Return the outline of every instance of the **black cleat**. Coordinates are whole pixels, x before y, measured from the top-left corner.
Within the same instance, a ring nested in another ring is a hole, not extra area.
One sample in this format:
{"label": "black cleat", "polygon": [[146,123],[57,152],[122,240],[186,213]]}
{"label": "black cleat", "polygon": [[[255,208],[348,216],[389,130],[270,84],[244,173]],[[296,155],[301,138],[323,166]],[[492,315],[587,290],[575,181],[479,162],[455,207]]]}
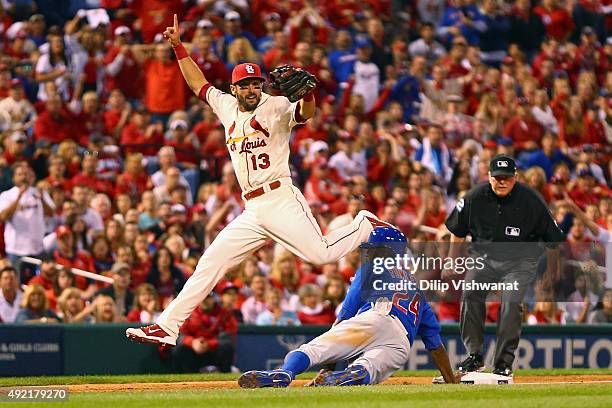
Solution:
{"label": "black cleat", "polygon": [[493,371],[493,374],[509,377],[512,377],[513,375],[511,366],[504,363],[500,363],[502,364],[497,365]]}
{"label": "black cleat", "polygon": [[484,360],[482,354],[475,353],[470,355],[462,362],[461,362],[458,368],[461,373],[473,372],[478,371],[483,371],[484,367]]}

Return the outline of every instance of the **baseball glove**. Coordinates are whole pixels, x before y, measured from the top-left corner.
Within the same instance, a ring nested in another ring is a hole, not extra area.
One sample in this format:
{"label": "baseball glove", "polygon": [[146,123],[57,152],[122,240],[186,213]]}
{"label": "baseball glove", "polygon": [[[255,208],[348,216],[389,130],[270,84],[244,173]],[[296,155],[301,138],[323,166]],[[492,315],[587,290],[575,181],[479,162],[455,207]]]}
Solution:
{"label": "baseball glove", "polygon": [[292,102],[297,102],[314,89],[318,82],[315,76],[304,70],[288,65],[284,65],[273,70],[269,75],[272,88],[278,91],[288,98]]}

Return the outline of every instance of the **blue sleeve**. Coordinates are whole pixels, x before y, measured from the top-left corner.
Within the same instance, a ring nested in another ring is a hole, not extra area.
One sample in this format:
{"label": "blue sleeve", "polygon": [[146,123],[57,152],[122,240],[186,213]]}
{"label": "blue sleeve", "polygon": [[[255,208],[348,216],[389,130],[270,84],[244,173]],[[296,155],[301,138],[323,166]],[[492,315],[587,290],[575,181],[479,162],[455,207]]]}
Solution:
{"label": "blue sleeve", "polygon": [[453,13],[457,10],[453,7],[450,7],[445,10],[439,25],[438,28],[453,26],[455,22],[453,18]]}
{"label": "blue sleeve", "polygon": [[401,77],[393,87],[391,91],[389,99],[391,100],[400,101],[403,95],[402,90],[404,86],[407,81],[407,77]]}
{"label": "blue sleeve", "polygon": [[415,161],[421,161],[423,156],[423,147],[421,146],[416,150],[414,158]]}
{"label": "blue sleeve", "polygon": [[335,51],[333,51],[329,54],[328,59],[328,65],[332,72],[333,73],[335,73],[337,70],[338,69],[337,65],[338,57],[338,53]]}
{"label": "blue sleeve", "polygon": [[[478,8],[474,8],[476,9],[472,10],[474,14],[473,19],[473,28],[477,33],[478,34],[487,30],[488,26],[487,21]],[[489,19],[492,24],[496,25],[495,19]]]}
{"label": "blue sleeve", "polygon": [[360,298],[361,280],[362,266],[356,272],[355,276],[351,284],[342,306],[341,310],[337,317],[339,321],[348,319],[356,315],[363,303]]}
{"label": "blue sleeve", "polygon": [[425,300],[421,304],[421,320],[417,332],[421,338],[427,350],[432,350],[442,346],[442,341],[440,335],[440,325],[434,313],[429,305]]}

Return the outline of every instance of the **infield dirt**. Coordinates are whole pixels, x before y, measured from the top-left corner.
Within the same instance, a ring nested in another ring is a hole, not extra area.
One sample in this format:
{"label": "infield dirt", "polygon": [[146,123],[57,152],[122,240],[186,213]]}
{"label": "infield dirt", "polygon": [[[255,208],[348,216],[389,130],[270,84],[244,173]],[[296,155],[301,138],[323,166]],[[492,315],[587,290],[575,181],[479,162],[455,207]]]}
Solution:
{"label": "infield dirt", "polygon": [[[63,387],[73,393],[101,392],[153,391],[191,389],[189,390],[204,389],[221,389],[238,388],[237,381],[191,381],[189,382],[140,383],[108,384],[85,384],[67,385]],[[516,384],[522,384],[579,383],[612,382],[612,375],[561,375],[557,376],[518,376],[513,379]],[[431,377],[392,377],[384,382],[383,385],[416,385],[431,384]],[[290,385],[293,387],[300,387],[307,383],[307,380],[296,380]]]}

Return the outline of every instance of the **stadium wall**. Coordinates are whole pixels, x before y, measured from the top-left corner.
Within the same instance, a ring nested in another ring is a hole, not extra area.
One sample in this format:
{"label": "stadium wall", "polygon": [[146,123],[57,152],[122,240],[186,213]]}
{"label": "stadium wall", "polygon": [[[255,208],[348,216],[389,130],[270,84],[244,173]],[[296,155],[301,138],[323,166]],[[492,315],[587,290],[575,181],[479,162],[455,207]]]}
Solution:
{"label": "stadium wall", "polygon": [[[161,354],[155,346],[145,346],[127,341],[123,334],[127,325],[121,324],[99,325],[0,325],[0,376],[57,375],[165,373],[172,371],[171,362],[167,355]],[[524,326],[516,361],[519,368],[612,368],[612,325]],[[289,328],[249,326],[240,326],[237,342],[237,365],[241,370],[274,368],[278,366],[286,353],[324,332],[327,327],[315,326]],[[459,325],[443,325],[442,334],[452,365],[464,357],[465,350],[459,338]],[[434,368],[426,350],[420,340],[414,344],[406,369],[414,370]],[[495,325],[487,326],[486,337],[486,358],[490,363],[494,350]]]}

